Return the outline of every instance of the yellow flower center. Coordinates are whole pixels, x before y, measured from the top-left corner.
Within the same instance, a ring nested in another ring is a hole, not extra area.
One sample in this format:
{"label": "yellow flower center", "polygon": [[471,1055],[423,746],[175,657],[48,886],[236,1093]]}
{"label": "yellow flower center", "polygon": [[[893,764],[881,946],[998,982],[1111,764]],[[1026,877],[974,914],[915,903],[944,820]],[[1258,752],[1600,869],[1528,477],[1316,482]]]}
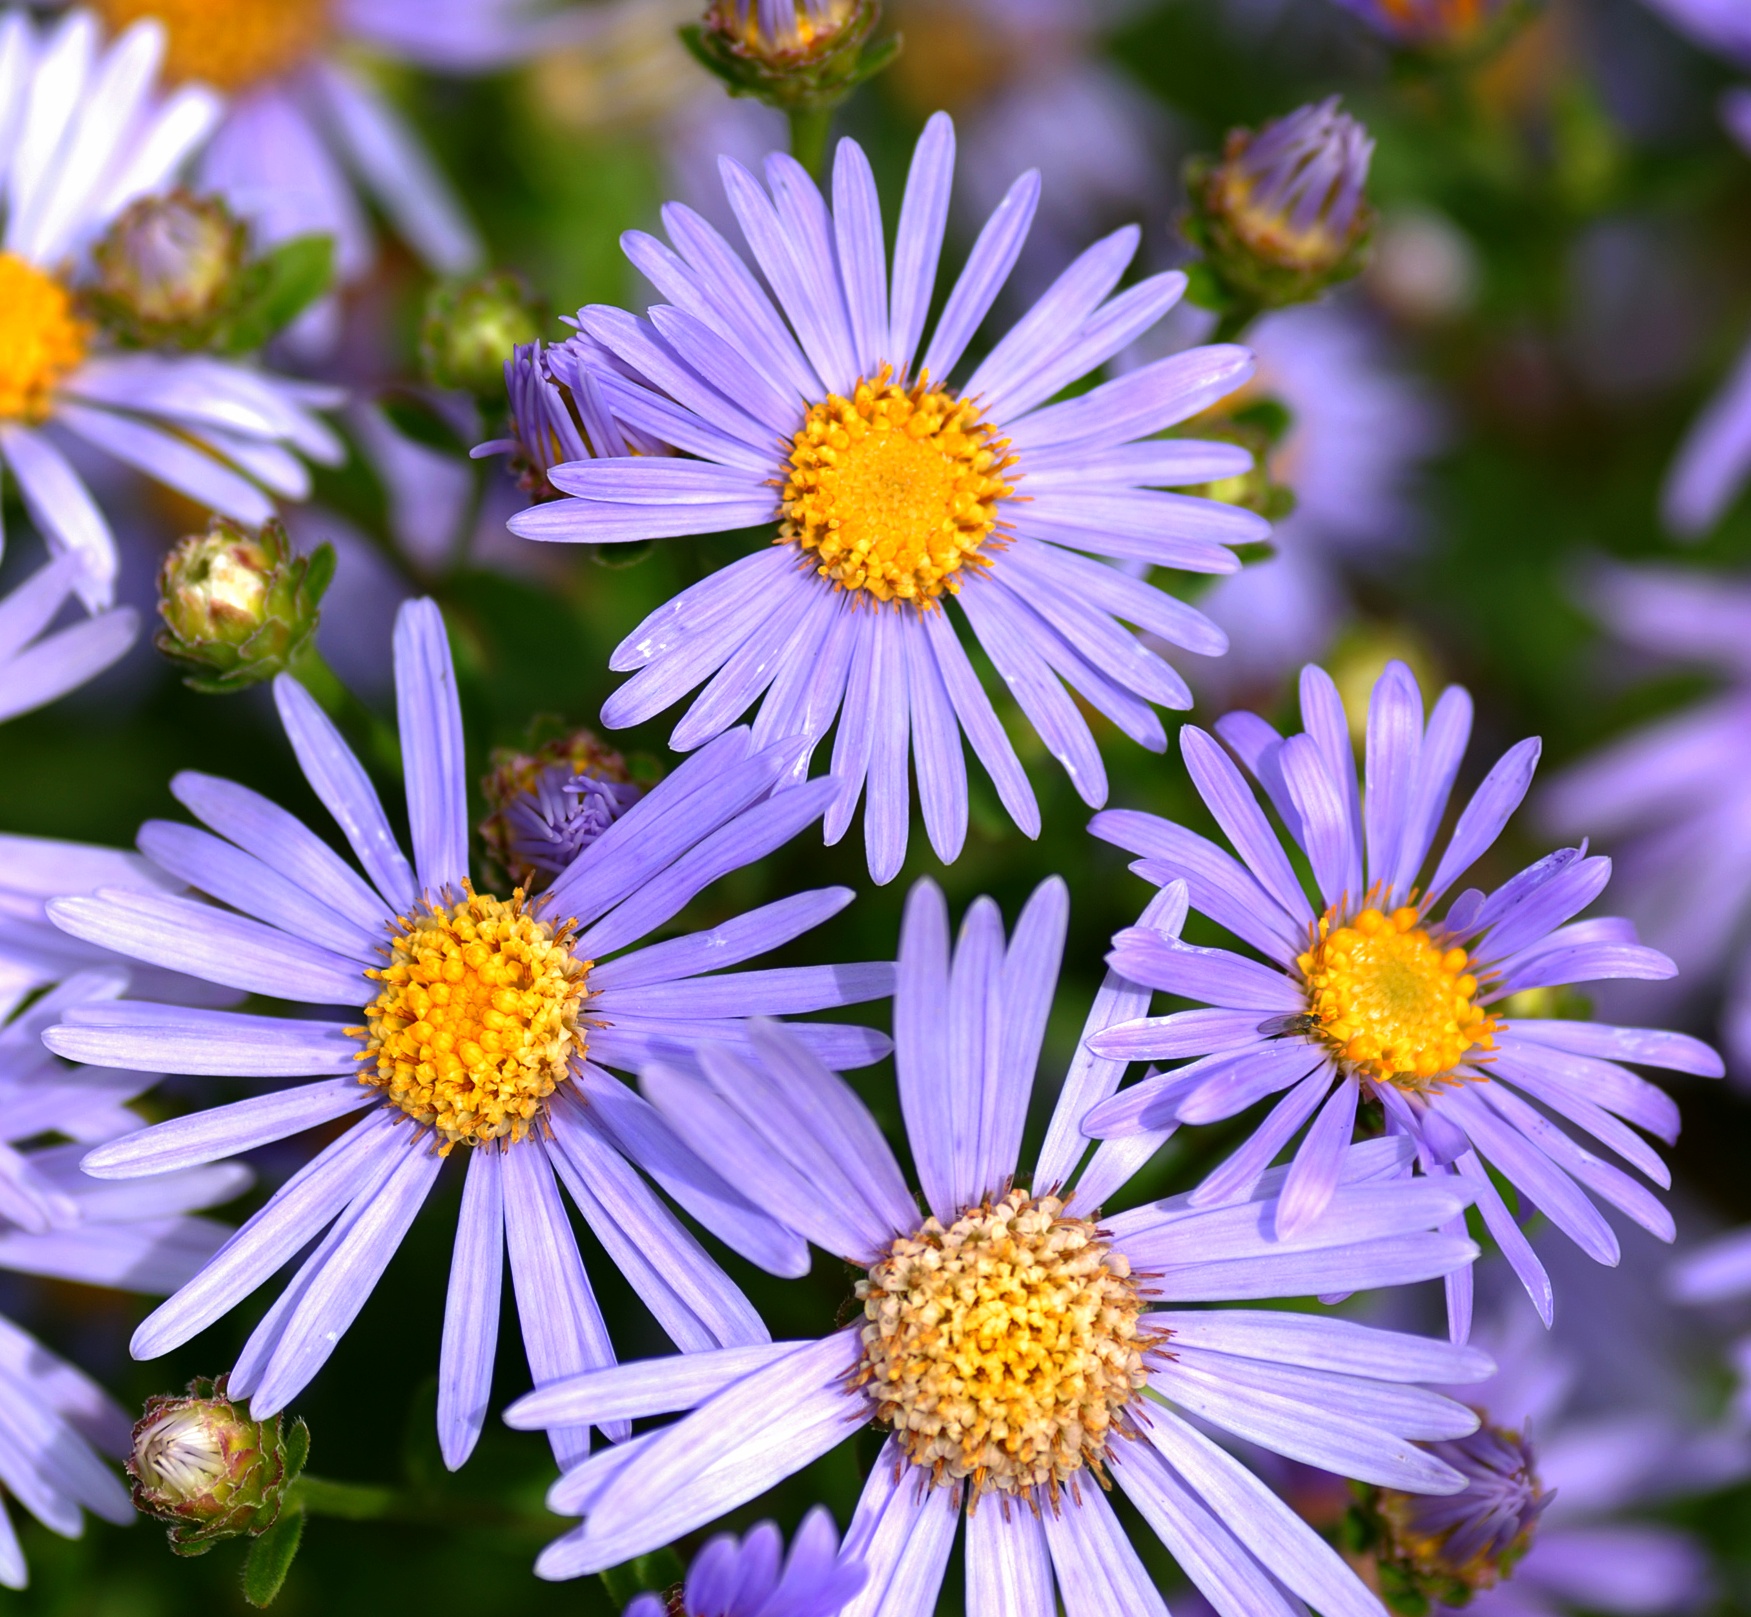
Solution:
{"label": "yellow flower center", "polygon": [[1464,949],[1442,948],[1418,924],[1418,910],[1407,906],[1386,914],[1375,908],[1364,909],[1345,925],[1335,925],[1335,910],[1321,919],[1315,944],[1297,959],[1307,987],[1309,1017],[1314,1029],[1356,1074],[1418,1092],[1433,1088],[1474,1048],[1491,1049],[1500,1023],[1474,1000],[1479,987]]}
{"label": "yellow flower center", "polygon": [[556,929],[526,912],[520,888],[509,902],[471,892],[453,907],[432,907],[400,920],[389,966],[365,971],[383,987],[366,1011],[368,1027],[348,1030],[365,1041],[360,1081],[378,1087],[417,1123],[436,1129],[442,1155],[458,1142],[479,1144],[498,1139],[521,1140],[587,1041],[577,1020],[590,964],[572,954],[570,925]]}
{"label": "yellow flower center", "polygon": [[874,381],[860,380],[850,400],[836,395],[812,406],[793,442],[783,494],[785,519],[779,542],[794,542],[816,559],[819,575],[848,590],[864,590],[877,601],[929,604],[945,591],[958,592],[962,567],[990,565],[981,548],[997,526],[997,502],[1014,492],[1002,474],[1015,463],[1006,444],[972,407],[921,379],[909,389],[896,385],[886,367]]}
{"label": "yellow flower center", "polygon": [[49,414],[55,386],[84,360],[90,327],[79,319],[67,289],[54,277],[10,252],[0,252],[0,421],[38,422]]}
{"label": "yellow flower center", "polygon": [[198,80],[228,91],[241,90],[294,68],[318,50],[329,33],[329,0],[95,0],[95,8],[112,30],[120,30],[144,17],[156,17],[169,35],[165,71],[175,80]]}
{"label": "yellow flower center", "polygon": [[1143,1305],[1123,1255],[1111,1249],[1090,1221],[1065,1216],[1061,1200],[1015,1192],[972,1209],[946,1229],[933,1217],[913,1236],[898,1238],[856,1289],[865,1313],[860,1384],[869,1387],[880,1420],[893,1428],[914,1463],[945,1484],[969,1479],[975,1495],[992,1490],[1020,1496],[1043,1487],[1054,1501],[1061,1486],[1087,1465],[1098,1475],[1114,1421],[1146,1385],[1145,1353],[1159,1340],[1138,1326]]}

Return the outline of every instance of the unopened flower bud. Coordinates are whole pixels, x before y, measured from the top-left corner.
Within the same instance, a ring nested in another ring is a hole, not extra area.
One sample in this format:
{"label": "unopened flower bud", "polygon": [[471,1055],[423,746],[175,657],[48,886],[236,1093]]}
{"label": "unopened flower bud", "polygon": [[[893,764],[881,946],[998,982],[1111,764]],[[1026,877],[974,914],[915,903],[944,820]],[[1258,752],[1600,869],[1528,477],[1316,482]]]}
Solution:
{"label": "unopened flower bud", "polygon": [[1467,1607],[1475,1595],[1508,1579],[1528,1548],[1551,1495],[1540,1484],[1529,1434],[1486,1422],[1468,1437],[1423,1445],[1464,1477],[1467,1485],[1460,1493],[1432,1496],[1356,1484],[1357,1501],[1339,1532],[1343,1548],[1367,1564],[1389,1610],[1409,1617],[1443,1607]]}
{"label": "unopened flower bud", "polygon": [[483,400],[497,399],[504,384],[505,366],[519,347],[537,341],[542,316],[536,299],[519,277],[506,273],[495,273],[468,280],[439,282],[428,295],[421,331],[421,358],[426,379],[436,387],[465,391]]}
{"label": "unopened flower bud", "polygon": [[828,111],[857,85],[891,62],[899,46],[895,37],[865,50],[881,14],[879,0],[711,0],[702,23],[681,31],[694,55],[728,86],[732,94],[749,95],[788,112]]}
{"label": "unopened flower bud", "polygon": [[1364,264],[1375,215],[1364,194],[1374,143],[1360,124],[1338,110],[1336,97],[1254,130],[1231,131],[1220,161],[1194,160],[1187,172],[1191,206],[1184,232],[1204,253],[1204,265],[1216,284],[1218,304],[1255,311],[1306,301],[1357,272]]}
{"label": "unopened flower bud", "polygon": [[560,873],[645,793],[645,788],[634,781],[621,754],[603,745],[591,731],[581,729],[528,752],[497,748],[491,757],[492,772],[482,780],[482,791],[492,811],[479,828],[487,853],[516,885],[532,890]]}
{"label": "unopened flower bud", "polygon": [[301,1419],[285,1431],[282,1416],[270,1422],[254,1421],[225,1395],[225,1377],[212,1383],[200,1378],[190,1384],[187,1396],[162,1395],[151,1398],[134,1430],[127,1470],[133,1481],[133,1500],[139,1511],[171,1524],[168,1537],[176,1553],[196,1556],[221,1539],[261,1534],[274,1524],[308,1455],[309,1433]]}
{"label": "unopened flower bud", "polygon": [[159,610],[165,625],[155,640],[159,651],[188,670],[187,684],[215,695],[241,689],[284,671],[313,636],[319,620],[319,602],[333,575],[333,549],[325,543],[309,556],[297,556],[282,525],[273,520],[254,533],[226,519],[217,517],[206,534],[184,538],[167,554],[159,573]]}
{"label": "unopened flower bud", "polygon": [[247,229],[218,198],[198,197],[180,188],[167,194],[142,198],[126,208],[92,252],[96,279],[86,294],[101,320],[126,342],[143,346],[201,347],[234,308],[247,251]]}

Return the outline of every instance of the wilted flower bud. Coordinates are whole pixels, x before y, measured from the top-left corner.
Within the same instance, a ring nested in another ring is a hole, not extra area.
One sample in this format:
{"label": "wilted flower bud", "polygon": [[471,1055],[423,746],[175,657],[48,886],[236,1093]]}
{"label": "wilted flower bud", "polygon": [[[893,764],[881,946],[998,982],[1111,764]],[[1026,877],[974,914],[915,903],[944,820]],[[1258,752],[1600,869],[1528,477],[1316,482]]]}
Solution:
{"label": "wilted flower bud", "polygon": [[1418,1617],[1440,1606],[1466,1607],[1474,1595],[1508,1579],[1530,1545],[1536,1526],[1552,1495],[1541,1487],[1528,1433],[1489,1425],[1487,1421],[1475,1433],[1463,1438],[1422,1445],[1465,1477],[1468,1485],[1461,1493],[1437,1496],[1355,1485],[1359,1499],[1341,1529],[1344,1547],[1370,1564],[1385,1605],[1403,1617]]}
{"label": "wilted flower bud", "polygon": [[479,827],[485,849],[514,883],[530,890],[557,875],[643,795],[645,788],[633,781],[621,754],[603,745],[592,732],[581,729],[529,752],[498,748],[492,755],[492,772],[482,780],[482,791],[492,811]]}
{"label": "wilted flower bud", "polygon": [[682,36],[696,56],[736,94],[753,96],[788,112],[826,111],[838,103],[858,84],[886,66],[899,48],[896,38],[868,50],[864,49],[880,17],[879,0],[711,0],[702,24],[682,30]]}
{"label": "wilted flower bud", "polygon": [[285,1431],[282,1416],[269,1423],[252,1420],[225,1395],[226,1377],[213,1382],[199,1378],[190,1384],[187,1396],[162,1395],[151,1398],[134,1430],[128,1466],[136,1509],[171,1524],[168,1537],[178,1555],[199,1555],[221,1539],[263,1533],[274,1524],[308,1455],[309,1433],[302,1419]]}
{"label": "wilted flower bud", "polygon": [[422,365],[426,379],[436,387],[465,391],[483,400],[497,399],[504,381],[506,364],[520,346],[534,343],[539,335],[541,315],[536,298],[519,277],[508,273],[495,273],[468,280],[443,281],[434,286],[426,301],[420,340]]}
{"label": "wilted flower bud", "polygon": [[1196,160],[1187,168],[1191,210],[1185,224],[1186,235],[1203,250],[1205,267],[1218,284],[1218,302],[1254,312],[1308,300],[1362,268],[1375,215],[1364,194],[1374,143],[1361,125],[1340,111],[1335,97],[1254,130],[1234,130],[1228,137],[1221,161]]}
{"label": "wilted flower bud", "polygon": [[206,535],[183,538],[166,556],[159,573],[159,610],[165,625],[154,642],[161,652],[190,671],[185,683],[214,695],[241,689],[284,671],[311,640],[319,619],[319,603],[333,575],[333,549],[325,543],[308,557],[296,555],[282,524],[270,520],[256,534],[224,518],[216,518]]}
{"label": "wilted flower bud", "polygon": [[128,340],[143,345],[198,345],[231,310],[247,250],[247,229],[218,198],[198,197],[181,188],[166,194],[141,198],[124,210],[92,252],[96,278],[87,293],[101,318]]}

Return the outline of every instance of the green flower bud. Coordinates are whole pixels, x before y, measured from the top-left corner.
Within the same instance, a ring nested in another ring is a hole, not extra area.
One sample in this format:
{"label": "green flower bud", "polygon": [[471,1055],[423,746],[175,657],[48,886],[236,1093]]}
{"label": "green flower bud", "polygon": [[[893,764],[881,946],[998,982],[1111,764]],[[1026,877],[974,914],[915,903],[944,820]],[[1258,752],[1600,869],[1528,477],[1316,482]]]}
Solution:
{"label": "green flower bud", "polygon": [[827,111],[840,102],[854,87],[885,67],[897,52],[898,40],[892,37],[866,50],[880,16],[879,0],[711,0],[702,23],[682,30],[682,38],[696,57],[735,94],[752,96],[789,113]]}
{"label": "green flower bud", "polygon": [[303,1420],[294,1420],[287,1431],[280,1416],[269,1422],[254,1421],[226,1396],[226,1377],[213,1382],[198,1378],[190,1384],[187,1396],[159,1395],[149,1400],[134,1432],[127,1467],[137,1510],[170,1524],[168,1538],[178,1555],[199,1555],[222,1539],[245,1535],[258,1536],[274,1525],[308,1456],[309,1432]]}
{"label": "green flower bud", "polygon": [[165,625],[154,642],[163,654],[189,671],[185,683],[198,690],[217,695],[243,689],[287,669],[313,637],[319,620],[319,603],[333,575],[334,551],[325,543],[309,556],[297,556],[281,523],[271,520],[256,534],[224,518],[216,518],[206,535],[185,537],[167,554],[159,573],[159,610]]}
{"label": "green flower bud", "polygon": [[217,198],[200,198],[180,189],[134,202],[117,219],[92,253],[96,279],[86,294],[100,320],[124,341],[141,346],[202,347],[231,313],[239,295],[248,242],[247,227]]}
{"label": "green flower bud", "polygon": [[1335,97],[1254,130],[1231,131],[1220,160],[1194,159],[1186,171],[1190,206],[1182,231],[1204,254],[1193,292],[1205,305],[1246,315],[1309,300],[1362,269],[1376,217],[1364,194],[1374,144],[1361,125],[1339,111]]}
{"label": "green flower bud", "polygon": [[498,401],[504,394],[505,365],[517,347],[537,341],[543,318],[538,301],[519,277],[508,273],[495,273],[470,280],[437,282],[427,298],[421,331],[421,361],[426,380],[436,387],[465,391],[484,401]]}

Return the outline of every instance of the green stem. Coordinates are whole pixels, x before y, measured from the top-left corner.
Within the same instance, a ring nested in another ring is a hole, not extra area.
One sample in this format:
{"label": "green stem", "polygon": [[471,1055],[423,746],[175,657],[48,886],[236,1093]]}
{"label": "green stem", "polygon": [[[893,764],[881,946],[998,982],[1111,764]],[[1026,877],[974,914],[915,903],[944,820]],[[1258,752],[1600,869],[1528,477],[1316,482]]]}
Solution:
{"label": "green stem", "polygon": [[1261,311],[1259,304],[1248,301],[1231,307],[1222,314],[1209,340],[1214,343],[1226,343],[1238,341]]}
{"label": "green stem", "polygon": [[787,110],[790,130],[791,155],[818,181],[823,179],[833,108],[829,105],[790,106]]}
{"label": "green stem", "polygon": [[401,775],[402,765],[399,741],[393,728],[355,696],[338,677],[317,649],[313,637],[292,657],[287,670],[302,683],[326,714],[363,750],[380,771],[395,776]]}
{"label": "green stem", "polygon": [[305,1474],[298,1477],[287,1494],[286,1509],[342,1520],[391,1522],[436,1527],[479,1526],[540,1536],[551,1535],[559,1523],[544,1513],[519,1512],[483,1500],[459,1499],[379,1485],[346,1482]]}

